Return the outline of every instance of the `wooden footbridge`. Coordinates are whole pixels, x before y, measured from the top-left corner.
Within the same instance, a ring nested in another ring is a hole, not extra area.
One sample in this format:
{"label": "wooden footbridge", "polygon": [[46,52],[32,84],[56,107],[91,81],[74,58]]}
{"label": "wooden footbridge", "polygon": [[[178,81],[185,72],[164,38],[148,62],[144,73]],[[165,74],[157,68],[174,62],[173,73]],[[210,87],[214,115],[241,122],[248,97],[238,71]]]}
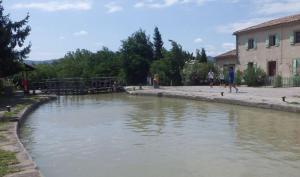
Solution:
{"label": "wooden footbridge", "polygon": [[73,78],[53,79],[49,79],[45,80],[42,82],[37,82],[33,83],[30,85],[30,89],[34,91],[39,90],[43,93],[47,94],[68,95],[94,94],[99,93],[119,92],[124,90],[122,86],[118,83],[117,79],[113,77],[96,77],[94,78],[87,79],[81,78]]}

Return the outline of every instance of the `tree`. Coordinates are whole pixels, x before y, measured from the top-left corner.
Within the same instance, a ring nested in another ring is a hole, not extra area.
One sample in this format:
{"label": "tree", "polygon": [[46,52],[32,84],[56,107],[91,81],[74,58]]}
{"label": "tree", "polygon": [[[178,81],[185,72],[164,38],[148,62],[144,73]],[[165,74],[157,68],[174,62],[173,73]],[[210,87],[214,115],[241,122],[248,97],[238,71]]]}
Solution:
{"label": "tree", "polygon": [[160,75],[159,76],[159,79],[160,85],[170,85],[170,81],[169,77],[170,73],[169,68],[170,68],[169,64],[169,60],[164,59],[162,60],[158,60],[154,61],[151,65],[150,71],[153,76],[156,74]]}
{"label": "tree", "polygon": [[4,9],[2,5],[2,0],[0,0],[0,77],[5,77],[19,72],[22,68],[21,62],[25,59],[30,52],[30,44],[24,47],[24,43],[26,38],[30,33],[31,29],[27,24],[29,19],[29,14],[23,20],[15,22],[11,21],[9,15],[4,15]]}
{"label": "tree", "polygon": [[153,37],[154,43],[154,59],[159,60],[157,59],[162,59],[163,57],[162,51],[163,49],[163,43],[161,35],[158,29],[158,27],[155,27],[154,34],[154,39]]}
{"label": "tree", "polygon": [[188,59],[188,57],[187,59],[188,53],[184,51],[183,52],[182,46],[177,43],[174,41],[170,40],[172,47],[167,57],[170,61],[170,69],[169,67],[170,73],[170,80],[172,81],[172,85],[180,85],[182,84],[181,71],[182,70],[185,63]]}
{"label": "tree", "polygon": [[199,61],[200,62],[201,61],[201,57],[200,50],[198,49],[196,49],[196,55],[195,60]]}
{"label": "tree", "polygon": [[126,80],[128,84],[141,84],[146,83],[146,79],[149,73],[150,64],[152,63],[153,59],[153,45],[150,40],[149,38],[143,30],[139,30],[126,39],[127,40],[122,41],[121,54],[121,58],[123,63],[122,66],[123,71],[124,75],[124,80]]}
{"label": "tree", "polygon": [[203,63],[207,63],[208,60],[205,49],[203,48],[202,47],[201,53],[200,62]]}

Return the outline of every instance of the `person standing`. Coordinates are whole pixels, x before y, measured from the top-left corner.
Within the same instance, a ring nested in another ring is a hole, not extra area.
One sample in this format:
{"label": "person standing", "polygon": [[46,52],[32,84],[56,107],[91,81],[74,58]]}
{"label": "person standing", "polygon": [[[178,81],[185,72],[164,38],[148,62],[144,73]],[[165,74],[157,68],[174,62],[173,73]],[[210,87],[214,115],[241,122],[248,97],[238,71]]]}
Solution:
{"label": "person standing", "polygon": [[220,86],[222,86],[224,84],[226,86],[225,82],[225,78],[223,72],[224,71],[221,71],[219,76],[220,82]]}
{"label": "person standing", "polygon": [[235,73],[233,67],[230,67],[228,75],[229,75],[229,84],[230,94],[232,91],[232,87],[235,88],[237,94],[239,90],[238,89],[236,86],[235,81]]}
{"label": "person standing", "polygon": [[208,74],[208,78],[210,85],[211,89],[213,87],[214,81],[214,74],[212,70],[210,70]]}

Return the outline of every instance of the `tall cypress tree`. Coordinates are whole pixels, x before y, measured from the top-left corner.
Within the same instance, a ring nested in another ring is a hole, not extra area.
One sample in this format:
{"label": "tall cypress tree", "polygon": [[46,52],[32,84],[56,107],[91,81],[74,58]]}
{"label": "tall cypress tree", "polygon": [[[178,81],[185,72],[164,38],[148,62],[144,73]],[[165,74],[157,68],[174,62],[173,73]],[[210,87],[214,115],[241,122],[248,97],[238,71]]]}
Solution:
{"label": "tall cypress tree", "polygon": [[163,57],[162,51],[163,49],[163,43],[161,35],[158,29],[158,27],[155,27],[154,32],[154,39],[153,37],[154,43],[154,59],[159,60],[157,59],[162,59]]}
{"label": "tall cypress tree", "polygon": [[195,61],[196,59],[199,63],[201,61],[201,57],[200,50],[198,49],[196,49],[196,54]]}
{"label": "tall cypress tree", "polygon": [[203,63],[207,63],[208,60],[205,49],[203,48],[202,47],[201,53],[200,62]]}
{"label": "tall cypress tree", "polygon": [[29,34],[31,30],[27,24],[29,19],[28,13],[24,19],[20,21],[14,22],[10,20],[10,16],[4,14],[4,9],[2,5],[2,0],[0,0],[0,77],[5,77],[16,73],[21,70],[21,66],[20,62],[22,62],[26,57],[28,53],[29,55],[31,45],[23,46],[26,38]]}

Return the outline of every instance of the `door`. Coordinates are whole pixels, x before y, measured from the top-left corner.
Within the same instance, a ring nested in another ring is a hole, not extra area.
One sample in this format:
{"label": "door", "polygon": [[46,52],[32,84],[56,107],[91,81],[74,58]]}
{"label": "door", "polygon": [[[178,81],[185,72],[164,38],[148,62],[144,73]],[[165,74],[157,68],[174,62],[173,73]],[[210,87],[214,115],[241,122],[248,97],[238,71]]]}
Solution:
{"label": "door", "polygon": [[272,77],[276,75],[276,61],[271,61],[269,62],[268,63],[268,74],[271,78]]}

